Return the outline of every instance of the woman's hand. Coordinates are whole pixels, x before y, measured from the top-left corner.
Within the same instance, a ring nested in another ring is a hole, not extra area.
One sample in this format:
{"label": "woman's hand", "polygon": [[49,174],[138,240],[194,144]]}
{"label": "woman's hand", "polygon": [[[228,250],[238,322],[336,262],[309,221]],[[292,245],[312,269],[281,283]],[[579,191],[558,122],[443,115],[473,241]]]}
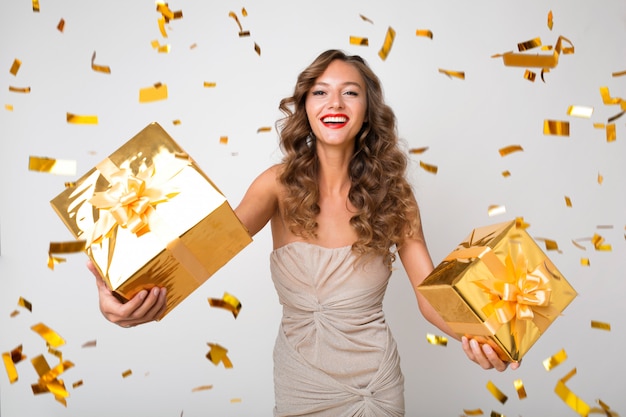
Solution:
{"label": "woman's hand", "polygon": [[160,319],[165,311],[166,307],[166,288],[153,287],[150,291],[143,290],[136,294],[132,299],[125,303],[120,302],[106,285],[102,277],[92,262],[88,260],[87,267],[95,275],[98,291],[100,310],[106,319],[122,327],[130,327],[141,324]]}
{"label": "woman's hand", "polygon": [[500,359],[498,355],[490,345],[486,343],[481,345],[479,342],[474,339],[468,339],[467,337],[463,336],[461,340],[463,349],[469,359],[481,366],[484,369],[491,369],[493,368],[501,372],[505,370],[509,367],[513,370],[517,369],[521,364],[518,362],[505,362]]}

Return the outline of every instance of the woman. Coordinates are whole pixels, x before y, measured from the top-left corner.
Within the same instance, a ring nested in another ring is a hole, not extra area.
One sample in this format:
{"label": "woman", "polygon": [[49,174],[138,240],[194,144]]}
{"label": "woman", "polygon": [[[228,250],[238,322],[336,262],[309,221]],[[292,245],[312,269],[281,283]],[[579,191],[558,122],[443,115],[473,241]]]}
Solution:
{"label": "woman", "polygon": [[[280,109],[286,116],[278,123],[281,147],[285,155],[282,163],[269,168],[254,180],[235,212],[253,236],[270,221],[274,247],[270,257],[272,277],[284,311],[274,351],[275,416],[298,415],[343,416],[404,416],[404,383],[395,342],[384,319],[382,301],[397,252],[414,289],[432,271],[433,265],[424,240],[417,203],[405,175],[407,159],[399,147],[394,112],[385,104],[379,79],[362,59],[336,50],[321,53],[299,76],[293,95],[280,101]],[[165,308],[165,290],[157,288],[140,293],[126,304],[121,304],[98,278],[101,311],[108,320],[127,327],[158,319]],[[502,372],[507,366],[490,347],[463,338],[462,346],[468,358],[486,369],[494,368]],[[416,290],[419,309],[426,319],[451,336],[457,337]]]}

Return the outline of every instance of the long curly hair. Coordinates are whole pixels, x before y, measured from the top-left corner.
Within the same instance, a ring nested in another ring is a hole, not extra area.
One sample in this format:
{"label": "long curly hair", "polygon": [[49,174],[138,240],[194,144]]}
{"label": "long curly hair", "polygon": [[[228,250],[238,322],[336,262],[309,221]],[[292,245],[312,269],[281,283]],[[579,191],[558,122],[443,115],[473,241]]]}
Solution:
{"label": "long curly hair", "polygon": [[419,213],[412,189],[406,178],[407,156],[400,148],[395,115],[392,109],[385,103],[380,80],[363,59],[357,55],[348,55],[339,50],[329,50],[322,53],[299,75],[292,95],[281,100],[279,109],[285,116],[277,121],[277,130],[280,134],[280,145],[284,154],[282,171],[279,179],[286,189],[283,214],[291,232],[306,239],[316,237],[317,216],[320,212],[318,179],[319,163],[315,142],[305,108],[307,94],[332,61],[341,60],[354,66],[360,73],[366,85],[367,111],[364,124],[356,137],[354,153],[349,165],[349,177],[351,181],[348,198],[357,211],[350,221],[358,236],[357,240],[352,246],[352,250],[359,255],[381,255],[389,267],[394,262],[396,249],[408,237],[412,236],[419,228]]}

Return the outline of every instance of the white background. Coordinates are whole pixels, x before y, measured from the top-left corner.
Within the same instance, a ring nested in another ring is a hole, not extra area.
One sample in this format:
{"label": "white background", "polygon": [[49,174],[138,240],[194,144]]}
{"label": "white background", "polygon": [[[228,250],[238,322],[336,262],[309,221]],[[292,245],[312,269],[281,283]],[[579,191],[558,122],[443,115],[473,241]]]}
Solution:
{"label": "white background", "polygon": [[[621,415],[626,414],[624,387],[626,232],[626,117],[616,120],[617,141],[607,143],[604,130],[592,127],[619,112],[619,106],[604,106],[598,89],[606,85],[613,97],[626,97],[626,76],[613,77],[611,73],[626,70],[626,4],[623,0],[437,1],[247,1],[170,1],[171,10],[182,10],[184,18],[169,22],[167,40],[159,34],[155,1],[40,1],[41,11],[35,14],[28,0],[4,0],[0,34],[0,353],[22,346],[27,359],[17,364],[19,380],[14,384],[0,371],[0,415],[6,416],[270,416],[273,408],[272,349],[281,312],[269,273],[270,235],[265,228],[248,247],[161,322],[125,330],[107,322],[99,312],[94,280],[85,267],[85,255],[71,255],[53,271],[45,267],[49,242],[72,239],[48,203],[68,182],[77,178],[151,122],[156,120],[187,150],[235,206],[254,177],[280,158],[275,130],[257,134],[258,128],[275,124],[279,99],[290,94],[297,75],[319,52],[331,47],[362,55],[382,79],[387,99],[397,113],[400,134],[408,148],[429,147],[423,155],[411,155],[410,177],[421,206],[426,238],[436,264],[474,228],[523,216],[533,237],[554,239],[561,250],[546,253],[580,294],[526,355],[519,371],[487,372],[467,360],[456,341],[444,347],[427,344],[426,333],[439,333],[420,317],[409,281],[398,263],[385,299],[386,315],[398,342],[405,377],[407,416],[457,416],[474,409],[512,416],[577,415],[553,392],[557,381],[575,367],[578,371],[566,385],[591,407],[600,399]],[[61,375],[70,393],[66,409],[49,394],[34,396],[30,387],[38,378],[29,360],[43,353],[52,366],[58,362],[31,327],[41,321],[67,340],[60,350],[76,366]],[[533,83],[523,78],[524,68],[506,67],[495,54],[517,49],[517,43],[540,37],[545,45],[554,45],[560,34],[573,41],[575,54],[561,56],[557,67]],[[64,177],[27,170],[30,155],[78,161],[77,176]],[[207,297],[221,297],[224,291],[234,294],[244,305],[238,318],[208,305]],[[205,358],[209,342],[225,346],[235,368],[216,367]],[[168,100],[139,104],[138,91],[159,82],[168,85]],[[543,119],[570,121],[570,137],[543,135]],[[598,232],[613,249],[602,253],[583,239],[584,251],[571,241],[591,237]],[[398,34],[386,61],[377,55],[390,25]],[[569,359],[548,373],[541,362],[563,348]],[[99,116],[98,125],[68,125],[67,113]],[[572,118],[565,113],[571,104],[594,107],[591,119]],[[509,397],[503,405],[485,389],[490,380]],[[529,398],[519,400],[512,383],[522,378]],[[154,40],[172,45],[170,54],[159,54],[149,44]],[[91,70],[91,55],[96,51],[96,64],[110,66],[111,75]],[[501,158],[499,148],[520,144],[524,150]],[[465,71],[465,81],[438,73],[438,69]],[[590,328],[591,319],[611,323],[611,332]],[[370,46],[350,46],[349,36],[368,37]],[[489,205],[504,205],[507,213],[488,217]],[[239,38],[233,10],[251,37]],[[440,167],[436,176],[421,169],[419,161]],[[32,313],[17,305],[19,296],[33,303]],[[415,36],[416,29],[432,29],[434,39]],[[15,58],[23,62],[16,77],[8,72]],[[30,94],[11,93],[8,86],[32,88]],[[549,10],[555,15],[553,31],[546,26]],[[213,390],[192,392],[193,387],[211,384]],[[63,34],[55,28],[62,17],[66,21]],[[203,88],[204,81],[217,83],[216,88]],[[581,266],[581,257],[590,259],[590,267]],[[262,48],[260,57],[253,51],[255,42]],[[227,145],[219,144],[220,135],[229,137]],[[80,347],[96,339],[97,347]]]}

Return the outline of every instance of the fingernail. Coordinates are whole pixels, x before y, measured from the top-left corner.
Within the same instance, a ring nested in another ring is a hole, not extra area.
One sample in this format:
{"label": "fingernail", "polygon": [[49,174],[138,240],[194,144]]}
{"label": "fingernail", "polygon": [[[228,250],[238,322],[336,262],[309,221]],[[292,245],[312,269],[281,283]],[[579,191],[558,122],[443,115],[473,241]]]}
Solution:
{"label": "fingernail", "polygon": [[471,339],[470,342],[470,344],[472,348],[476,348],[478,347],[478,343],[475,339]]}
{"label": "fingernail", "polygon": [[493,349],[489,345],[485,344],[484,346],[483,344],[483,350],[486,354],[490,354],[493,353]]}
{"label": "fingernail", "polygon": [[143,300],[144,299],[146,298],[147,292],[144,290],[142,290],[138,295],[139,299]]}
{"label": "fingernail", "polygon": [[154,287],[151,291],[154,296],[158,296],[160,289],[158,287]]}

